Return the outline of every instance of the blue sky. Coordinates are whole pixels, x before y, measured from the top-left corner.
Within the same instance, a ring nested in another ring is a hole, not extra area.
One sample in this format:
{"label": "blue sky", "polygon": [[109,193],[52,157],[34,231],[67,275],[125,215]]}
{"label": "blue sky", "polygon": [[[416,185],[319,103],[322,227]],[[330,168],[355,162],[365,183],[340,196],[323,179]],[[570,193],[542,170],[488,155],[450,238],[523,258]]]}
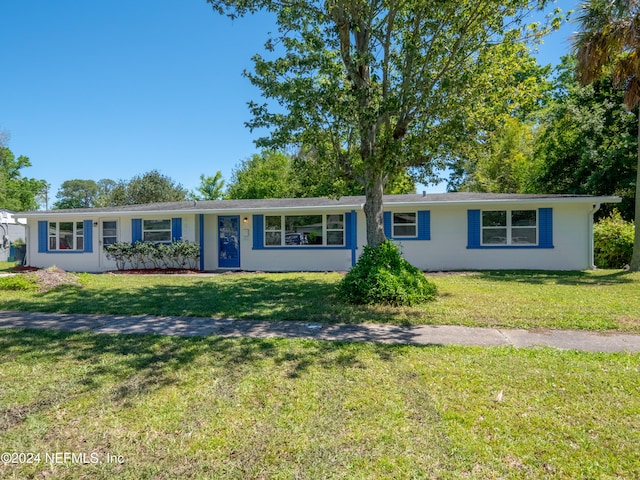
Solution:
{"label": "blue sky", "polygon": [[[50,205],[62,181],[73,179],[125,179],[156,169],[191,190],[198,186],[200,173],[211,175],[220,169],[227,180],[235,164],[258,152],[253,143],[256,137],[243,124],[250,118],[246,102],[259,99],[259,93],[240,73],[252,67],[251,56],[261,51],[268,32],[275,29],[268,16],[260,15],[232,21],[215,13],[204,0],[113,0],[106,2],[71,0],[2,0],[0,4],[0,128],[11,135],[9,146],[15,155],[28,155],[33,166],[22,171],[24,176],[43,179],[51,184]],[[570,24],[546,39],[538,54],[540,64],[554,63],[569,50],[568,38],[576,26]],[[565,11],[575,8],[576,0],[561,0],[556,4]],[[429,190],[445,191],[442,185]]]}

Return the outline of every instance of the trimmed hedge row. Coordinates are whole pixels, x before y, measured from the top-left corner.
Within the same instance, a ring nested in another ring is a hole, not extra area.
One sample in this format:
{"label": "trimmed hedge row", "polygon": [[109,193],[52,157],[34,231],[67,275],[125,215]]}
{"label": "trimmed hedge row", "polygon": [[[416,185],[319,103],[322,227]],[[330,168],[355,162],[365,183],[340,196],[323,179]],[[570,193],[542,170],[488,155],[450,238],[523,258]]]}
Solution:
{"label": "trimmed hedge row", "polygon": [[132,269],[154,268],[159,269],[177,268],[188,269],[197,269],[200,255],[200,248],[198,244],[180,240],[169,243],[139,242],[132,243],[118,242],[104,247],[107,258],[114,260],[118,270],[124,270],[128,263]]}

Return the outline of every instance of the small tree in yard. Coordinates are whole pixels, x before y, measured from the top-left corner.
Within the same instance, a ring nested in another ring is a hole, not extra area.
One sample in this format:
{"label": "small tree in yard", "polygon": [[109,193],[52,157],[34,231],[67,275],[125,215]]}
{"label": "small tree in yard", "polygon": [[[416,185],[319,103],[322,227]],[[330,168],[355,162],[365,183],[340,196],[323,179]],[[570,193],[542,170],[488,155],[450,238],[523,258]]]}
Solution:
{"label": "small tree in yard", "polygon": [[398,247],[390,241],[386,241],[377,247],[366,247],[355,266],[349,271],[338,287],[339,296],[350,303],[365,304],[413,305],[434,299],[437,291],[434,284],[428,281],[421,271],[407,262],[400,254]]}
{"label": "small tree in yard", "polygon": [[253,119],[248,125],[252,128],[272,128],[270,137],[257,140],[260,147],[277,148],[293,145],[310,149],[323,165],[330,165],[336,176],[354,179],[363,184],[365,195],[366,238],[369,247],[378,247],[386,241],[383,225],[383,191],[389,179],[403,174],[411,169],[422,182],[431,178],[435,167],[464,150],[483,128],[488,117],[517,109],[531,89],[519,70],[522,58],[529,53],[521,44],[523,32],[539,33],[543,30],[527,29],[521,21],[532,9],[542,9],[548,0],[445,0],[437,2],[418,0],[207,0],[219,12],[235,17],[263,9],[276,15],[280,35],[265,44],[269,54],[284,53],[278,58],[254,57],[255,73],[244,73],[266,98],[275,100],[280,107],[274,113],[272,105],[250,102]]}

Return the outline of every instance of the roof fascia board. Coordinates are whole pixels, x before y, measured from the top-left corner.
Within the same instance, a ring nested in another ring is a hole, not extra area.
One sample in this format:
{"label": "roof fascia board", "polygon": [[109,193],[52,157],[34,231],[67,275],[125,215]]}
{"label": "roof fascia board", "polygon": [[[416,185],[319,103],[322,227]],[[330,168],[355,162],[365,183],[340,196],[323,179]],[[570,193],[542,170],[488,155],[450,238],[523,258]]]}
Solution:
{"label": "roof fascia board", "polygon": [[63,212],[49,211],[32,212],[21,214],[24,218],[35,217],[76,217],[99,216],[162,215],[170,214],[173,215],[196,214],[219,214],[228,215],[254,213],[267,211],[271,212],[294,211],[314,211],[318,210],[331,211],[344,211],[356,208],[363,209],[363,204],[342,204],[338,205],[295,206],[254,207],[234,208],[211,208],[189,209],[145,210],[129,210],[107,211],[98,209],[92,210],[84,210],[80,212],[73,212],[67,211]]}
{"label": "roof fascia board", "polygon": [[394,206],[400,206],[404,207],[411,206],[426,206],[449,205],[455,205],[470,206],[482,204],[538,204],[561,203],[586,204],[591,205],[599,203],[620,203],[622,198],[614,196],[609,196],[605,197],[555,197],[521,199],[516,198],[463,200],[431,201],[412,201],[390,202],[385,202],[384,205],[389,207]]}
{"label": "roof fascia board", "polygon": [[[254,207],[214,208],[196,208],[157,210],[118,210],[84,209],[78,212],[70,211],[59,212],[55,211],[46,211],[24,212],[18,214],[20,218],[49,217],[78,217],[148,215],[163,215],[208,214],[245,214],[261,212],[271,212],[294,211],[298,212],[323,210],[328,211],[342,211],[346,209],[364,209],[364,203],[342,203],[344,204],[325,205],[266,206]],[[620,203],[622,198],[615,196],[578,196],[572,197],[508,198],[493,199],[427,200],[419,199],[408,201],[388,201],[383,204],[388,207],[411,207],[447,205],[453,205],[468,206],[494,204],[547,204],[551,203],[576,204]]]}

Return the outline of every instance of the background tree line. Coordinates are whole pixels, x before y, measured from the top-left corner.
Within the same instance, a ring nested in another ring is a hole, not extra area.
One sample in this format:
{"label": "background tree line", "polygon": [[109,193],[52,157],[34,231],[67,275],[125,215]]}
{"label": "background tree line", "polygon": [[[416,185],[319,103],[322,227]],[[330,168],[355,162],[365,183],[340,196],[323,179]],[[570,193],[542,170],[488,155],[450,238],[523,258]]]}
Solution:
{"label": "background tree line", "polygon": [[23,155],[16,157],[8,147],[9,136],[7,132],[0,131],[0,208],[16,211],[36,210],[38,207],[40,196],[44,194],[46,186],[46,181],[22,176],[21,170],[32,165],[29,158]]}
{"label": "background tree line", "polygon": [[[483,127],[480,141],[462,146],[463,139],[457,149],[464,152],[443,162],[449,172],[447,187],[449,191],[508,193],[565,193],[620,196],[624,200],[617,207],[625,220],[632,220],[634,211],[638,116],[636,112],[629,112],[624,105],[624,92],[614,87],[611,75],[602,78],[587,86],[580,86],[575,75],[576,57],[566,55],[555,69],[539,66],[529,57],[528,75],[537,92],[510,114],[497,117]],[[348,177],[337,176],[329,163],[323,160],[310,149],[303,149],[292,155],[279,151],[265,150],[239,162],[233,170],[229,180],[225,182],[219,170],[210,176],[202,173],[198,189],[190,192],[177,182],[155,170],[135,177],[130,180],[68,180],[62,184],[53,208],[79,208],[97,206],[112,206],[160,201],[274,198],[364,195],[362,184]],[[419,179],[409,170],[390,178],[384,193],[414,193]],[[605,207],[598,215],[604,216],[610,213]]]}
{"label": "background tree line", "polygon": [[[326,170],[312,160],[305,160],[277,151],[264,151],[238,163],[233,172],[225,190],[225,182],[219,170],[212,176],[201,174],[199,187],[194,191],[189,191],[179,183],[155,170],[134,177],[130,180],[118,180],[105,179],[97,180],[75,179],[64,181],[56,195],[57,200],[53,205],[54,209],[84,208],[129,205],[156,202],[168,202],[190,200],[248,199],[359,195],[364,193],[361,185],[334,177]],[[406,193],[415,192],[415,184],[408,174],[402,174],[392,179],[387,188],[389,193]]]}
{"label": "background tree line", "polygon": [[92,180],[76,179],[68,180],[62,183],[60,188],[56,195],[57,200],[53,205],[53,209],[83,208],[117,206],[161,202],[180,201],[186,199],[188,192],[182,185],[169,177],[162,174],[157,170],[153,170],[146,173],[135,176],[131,179],[115,181],[110,179]]}
{"label": "background tree line", "polygon": [[[623,200],[617,207],[625,220],[633,220],[634,210],[638,115],[625,109],[623,91],[614,87],[611,75],[602,78],[587,86],[580,86],[575,75],[575,56],[565,56],[560,65],[553,70],[530,63],[528,73],[538,95],[509,115],[502,115],[485,126],[481,141],[457,148],[465,153],[446,159],[444,164],[449,170],[447,190],[504,193],[566,193],[621,196]],[[225,182],[219,170],[212,175],[201,174],[199,187],[191,192],[179,183],[155,170],[136,176],[129,180],[110,180],[71,179],[63,182],[53,205],[55,209],[100,207],[193,199],[203,200],[364,195],[363,185],[345,176],[337,176],[329,164],[309,149],[302,148],[294,155],[268,149],[239,162],[233,170],[229,180]],[[0,206],[14,210],[37,209],[39,195],[43,192],[45,181],[25,178],[19,174],[20,169],[31,165],[27,157],[15,157],[8,147],[0,146]],[[409,193],[415,191],[418,179],[410,170],[391,178],[384,193]],[[603,209],[599,216],[609,215],[609,211]]]}
{"label": "background tree line", "polygon": [[[458,149],[466,153],[446,159],[444,165],[449,169],[448,190],[505,193],[566,193],[621,196],[624,202],[617,206],[625,220],[632,220],[634,210],[638,115],[624,108],[624,91],[614,87],[612,76],[608,75],[587,86],[580,86],[575,75],[576,57],[566,55],[557,68],[540,67],[529,57],[528,78],[535,83],[537,94],[511,114],[502,116],[485,125],[481,141]],[[233,170],[229,180],[225,182],[219,170],[212,175],[201,174],[199,187],[191,192],[179,183],[155,170],[136,176],[129,180],[92,179],[74,179],[63,182],[52,208],[88,208],[191,199],[203,200],[363,195],[363,185],[347,177],[336,176],[330,165],[309,149],[302,149],[294,155],[268,149],[239,162]],[[27,156],[15,157],[4,140],[0,147],[0,207],[18,211],[36,209],[46,186],[46,181],[21,177],[20,170],[31,165]],[[414,193],[418,179],[410,170],[391,178],[384,193]],[[604,208],[600,216],[609,215]]]}
{"label": "background tree line", "polygon": [[[638,112],[625,109],[623,90],[615,88],[611,72],[585,86],[580,85],[575,74],[576,60],[574,56],[564,56],[561,64],[544,78],[545,85],[540,88],[544,93],[538,106],[520,115],[507,117],[486,135],[486,139],[472,155],[452,162],[448,188],[453,191],[493,192],[498,193],[558,193],[604,195],[616,195],[622,197],[622,203],[616,206],[626,220],[633,220],[637,161]],[[598,216],[608,215],[612,206],[603,206]]]}
{"label": "background tree line", "polygon": [[[484,123],[473,143],[453,135],[449,141],[458,145],[450,150],[459,153],[442,157],[442,166],[448,169],[447,190],[504,193],[566,193],[621,196],[623,200],[617,207],[625,220],[633,220],[637,153],[638,112],[628,112],[624,105],[624,91],[615,87],[611,73],[586,86],[580,85],[575,74],[576,58],[568,54],[555,69],[539,66],[530,55],[519,52],[527,66],[521,73],[533,85],[512,112],[499,115]],[[347,176],[338,176],[330,163],[310,147],[303,147],[294,155],[279,151],[265,150],[239,162],[233,170],[229,180],[225,182],[219,170],[212,175],[201,174],[199,188],[190,192],[183,185],[155,170],[124,180],[100,179],[73,179],[63,182],[53,205],[54,209],[99,207],[192,199],[204,200],[364,195],[364,185]],[[29,158],[22,155],[16,157],[8,147],[8,134],[0,134],[0,207],[17,211],[37,209],[43,198],[47,181],[23,177],[20,170],[31,165]],[[417,182],[425,179],[410,169],[390,177],[384,193],[414,193]],[[599,216],[609,215],[610,211],[604,207]]]}

